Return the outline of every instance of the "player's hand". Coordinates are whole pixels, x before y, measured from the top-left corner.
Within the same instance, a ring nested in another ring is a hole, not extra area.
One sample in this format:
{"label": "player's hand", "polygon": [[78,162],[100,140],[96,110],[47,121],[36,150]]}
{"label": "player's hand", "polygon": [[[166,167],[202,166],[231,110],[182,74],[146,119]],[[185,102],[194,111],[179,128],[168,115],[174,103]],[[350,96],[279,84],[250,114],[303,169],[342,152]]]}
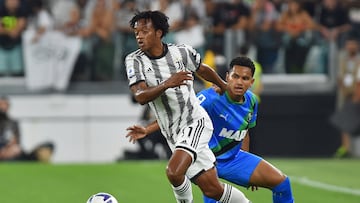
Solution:
{"label": "player's hand", "polygon": [[214,88],[214,89],[218,94],[222,95],[225,91],[226,90],[222,89],[218,86],[214,84],[213,83],[212,88]]}
{"label": "player's hand", "polygon": [[259,189],[258,188],[257,186],[249,186],[248,190],[250,187],[251,189],[251,191],[255,191]]}
{"label": "player's hand", "polygon": [[174,74],[164,82],[167,88],[171,88],[176,87],[183,85],[187,85],[187,81],[189,80],[193,80],[194,79],[192,73],[188,71],[182,71]]}
{"label": "player's hand", "polygon": [[126,136],[126,138],[129,138],[129,142],[135,143],[136,141],[136,140],[144,138],[147,134],[146,132],[146,128],[142,126],[134,125],[130,127],[129,127],[126,129],[128,132]]}

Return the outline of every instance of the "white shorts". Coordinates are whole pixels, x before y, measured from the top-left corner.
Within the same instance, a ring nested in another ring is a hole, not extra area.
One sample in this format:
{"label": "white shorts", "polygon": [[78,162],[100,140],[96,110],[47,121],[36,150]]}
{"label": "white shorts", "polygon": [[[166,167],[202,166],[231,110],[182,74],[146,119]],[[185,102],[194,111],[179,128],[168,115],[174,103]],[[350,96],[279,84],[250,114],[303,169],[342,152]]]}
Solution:
{"label": "white shorts", "polygon": [[195,177],[205,171],[210,169],[214,167],[216,159],[213,153],[210,149],[208,145],[213,132],[213,126],[210,119],[203,118],[197,121],[192,124],[182,129],[175,144],[168,143],[172,151],[177,150],[183,150],[189,154],[192,158],[192,163],[186,172],[186,176],[191,179]]}

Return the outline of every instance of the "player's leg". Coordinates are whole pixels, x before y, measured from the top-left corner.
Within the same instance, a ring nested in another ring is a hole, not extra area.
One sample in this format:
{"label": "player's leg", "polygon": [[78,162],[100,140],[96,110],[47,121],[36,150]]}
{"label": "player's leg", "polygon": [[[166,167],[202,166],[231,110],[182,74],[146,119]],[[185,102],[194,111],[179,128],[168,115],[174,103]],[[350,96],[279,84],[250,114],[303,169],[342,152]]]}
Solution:
{"label": "player's leg", "polygon": [[183,164],[181,165],[191,164],[190,165],[186,172],[186,176],[191,178],[191,180],[199,186],[203,193],[212,198],[218,200],[222,203],[246,203],[250,202],[246,198],[243,193],[229,185],[221,183],[218,178],[215,166],[214,164],[216,160],[214,155],[210,149],[208,143],[211,137],[213,128],[212,127],[211,119],[201,119],[184,129],[182,134],[177,141],[175,151],[179,154],[182,150],[192,157],[192,164],[188,163],[189,159],[182,159],[174,160],[174,164]]}
{"label": "player's leg", "polygon": [[214,200],[216,200],[220,203],[250,203],[250,202],[241,191],[234,187],[226,183],[224,183],[220,182],[217,176],[216,168],[213,168],[206,171],[205,171],[195,178],[194,177],[194,182],[199,186],[205,196],[210,197],[209,201],[212,202],[217,202]]}
{"label": "player's leg", "polygon": [[186,151],[182,150],[175,150],[169,161],[167,168],[166,167],[166,172],[168,179],[172,185],[173,191],[176,199],[178,203],[191,203],[193,200],[192,189],[190,180],[184,175],[192,162],[192,158]]}
{"label": "player's leg", "polygon": [[294,202],[294,198],[293,198],[291,186],[289,178],[278,169],[265,160],[261,160],[261,161],[256,168],[250,179],[250,184],[271,189],[273,193],[273,203],[292,203]]}
{"label": "player's leg", "polygon": [[[220,178],[226,180],[239,186],[244,186],[242,187],[248,188],[249,186],[250,177],[259,163],[262,159],[261,158],[250,153],[244,151],[240,151],[237,156],[232,159],[228,160],[230,159],[225,160],[217,159],[217,163],[216,167],[218,175]],[[216,201],[212,199],[205,196],[203,198],[205,203],[215,203]]]}
{"label": "player's leg", "polygon": [[250,202],[241,191],[234,187],[226,183],[222,183],[218,178],[217,171],[214,164],[215,159],[214,155],[207,145],[203,147],[201,153],[197,153],[197,157],[195,162],[188,168],[187,174],[195,184],[197,184],[205,196],[209,197],[212,199],[216,200],[220,203],[248,203]]}

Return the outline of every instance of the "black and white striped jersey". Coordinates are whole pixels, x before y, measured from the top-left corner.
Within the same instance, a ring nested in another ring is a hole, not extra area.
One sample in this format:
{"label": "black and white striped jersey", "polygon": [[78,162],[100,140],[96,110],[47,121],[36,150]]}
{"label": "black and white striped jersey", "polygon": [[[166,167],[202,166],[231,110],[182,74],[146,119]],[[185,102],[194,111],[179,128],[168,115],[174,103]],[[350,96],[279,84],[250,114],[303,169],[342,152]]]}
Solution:
{"label": "black and white striped jersey", "polygon": [[[158,85],[169,78],[174,73],[184,70],[194,72],[197,70],[201,63],[200,54],[191,47],[186,45],[165,44],[165,50],[162,56],[155,58],[147,56],[144,52],[139,49],[127,55],[125,61],[128,80],[130,86],[144,80],[149,87]],[[163,94],[151,102],[149,104],[156,116],[159,125],[164,136],[173,143],[177,140],[177,136],[183,127],[188,125],[201,118],[205,117],[209,119],[208,115],[200,105],[195,93],[193,86],[193,81],[188,81],[188,85],[183,85],[179,87],[171,88],[167,89]]]}

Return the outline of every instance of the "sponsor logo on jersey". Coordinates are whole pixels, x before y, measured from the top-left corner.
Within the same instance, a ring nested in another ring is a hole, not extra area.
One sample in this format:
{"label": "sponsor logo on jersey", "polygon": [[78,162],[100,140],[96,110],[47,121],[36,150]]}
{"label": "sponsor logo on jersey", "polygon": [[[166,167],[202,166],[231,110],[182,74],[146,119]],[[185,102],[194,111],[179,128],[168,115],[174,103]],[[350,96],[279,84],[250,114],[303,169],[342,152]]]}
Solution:
{"label": "sponsor logo on jersey", "polygon": [[226,128],[222,128],[222,129],[219,134],[220,137],[224,137],[229,139],[233,139],[237,141],[241,141],[245,136],[247,132],[247,130],[240,130],[242,131],[238,130],[237,131],[233,130],[229,130]]}

